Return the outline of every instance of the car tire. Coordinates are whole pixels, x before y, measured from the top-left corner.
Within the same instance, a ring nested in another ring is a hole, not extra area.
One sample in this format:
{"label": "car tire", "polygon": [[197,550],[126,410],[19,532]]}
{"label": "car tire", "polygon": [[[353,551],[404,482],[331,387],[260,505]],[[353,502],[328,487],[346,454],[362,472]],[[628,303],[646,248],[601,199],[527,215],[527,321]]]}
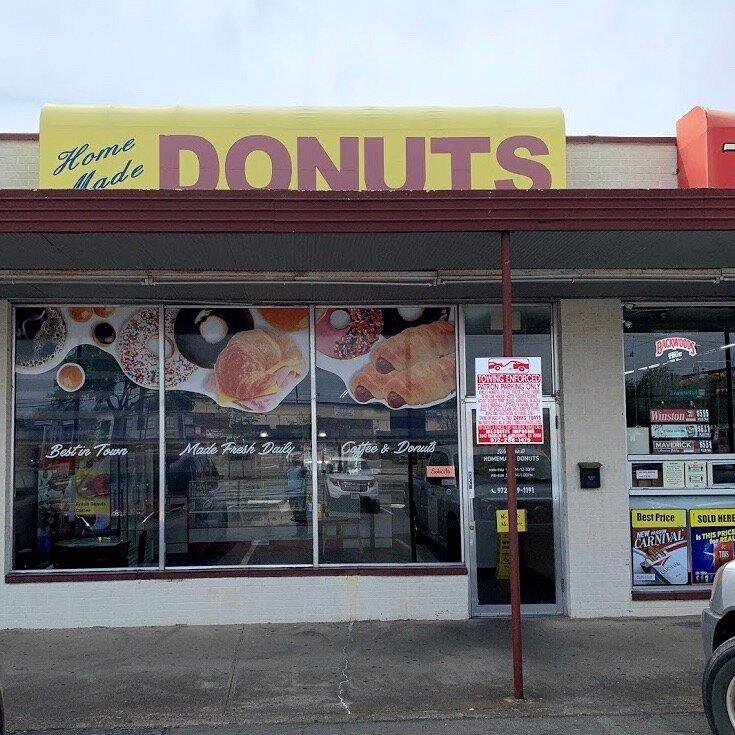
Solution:
{"label": "car tire", "polygon": [[702,686],[702,694],[704,707],[712,732],[716,735],[735,735],[735,639],[730,639],[717,648],[707,664],[704,672]]}

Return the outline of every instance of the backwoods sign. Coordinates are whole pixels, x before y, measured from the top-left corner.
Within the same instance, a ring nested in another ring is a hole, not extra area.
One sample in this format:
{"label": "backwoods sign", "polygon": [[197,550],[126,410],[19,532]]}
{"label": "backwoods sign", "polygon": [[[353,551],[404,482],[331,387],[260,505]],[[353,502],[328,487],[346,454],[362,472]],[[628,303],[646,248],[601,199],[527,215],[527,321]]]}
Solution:
{"label": "backwoods sign", "polygon": [[691,356],[697,355],[697,346],[695,341],[684,337],[676,336],[672,336],[659,339],[655,343],[655,357],[661,357],[665,353],[673,351],[685,351]]}
{"label": "backwoods sign", "polygon": [[497,108],[475,109],[390,109],[126,108],[47,105],[41,112],[40,188],[60,189],[289,189],[309,191],[523,189],[565,188],[566,182],[564,114],[558,109],[521,110]]}

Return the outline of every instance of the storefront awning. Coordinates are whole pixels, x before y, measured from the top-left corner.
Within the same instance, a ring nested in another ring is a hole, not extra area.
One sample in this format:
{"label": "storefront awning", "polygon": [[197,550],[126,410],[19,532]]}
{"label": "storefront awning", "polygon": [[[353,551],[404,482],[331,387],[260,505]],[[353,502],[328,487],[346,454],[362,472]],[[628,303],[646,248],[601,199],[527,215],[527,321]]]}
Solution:
{"label": "storefront awning", "polygon": [[7,298],[95,298],[101,281],[115,298],[146,298],[293,301],[320,300],[328,283],[330,298],[412,300],[417,298],[474,300],[499,298],[499,231],[513,232],[514,291],[518,299],[607,296],[664,298],[673,296],[734,297],[735,291],[735,192],[706,190],[573,190],[548,192],[312,193],[290,192],[154,192],[0,191],[0,292]]}

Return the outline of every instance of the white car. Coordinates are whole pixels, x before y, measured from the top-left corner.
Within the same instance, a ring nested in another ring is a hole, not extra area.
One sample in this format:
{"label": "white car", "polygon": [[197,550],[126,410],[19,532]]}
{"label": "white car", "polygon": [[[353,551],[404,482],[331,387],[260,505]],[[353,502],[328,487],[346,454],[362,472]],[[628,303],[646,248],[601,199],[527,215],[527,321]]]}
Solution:
{"label": "white car", "polygon": [[709,605],[702,614],[701,627],[705,654],[709,660],[705,669],[702,686],[704,708],[711,728],[715,735],[735,735],[735,562],[730,562],[719,568],[715,576]]}
{"label": "white car", "polygon": [[342,471],[324,473],[327,508],[336,510],[353,507],[358,502],[360,507],[375,512],[380,509],[379,490],[379,485],[375,470],[368,467],[363,459],[345,460]]}

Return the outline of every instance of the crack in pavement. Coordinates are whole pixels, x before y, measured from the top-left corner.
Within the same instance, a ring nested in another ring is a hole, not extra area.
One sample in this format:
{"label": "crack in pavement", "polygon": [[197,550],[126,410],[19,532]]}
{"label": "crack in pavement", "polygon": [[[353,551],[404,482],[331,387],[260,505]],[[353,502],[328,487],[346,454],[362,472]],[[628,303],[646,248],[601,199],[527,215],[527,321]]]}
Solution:
{"label": "crack in pavement", "polygon": [[349,678],[349,648],[353,638],[353,630],[354,622],[352,619],[348,625],[346,641],[342,651],[343,657],[343,665],[341,671],[342,678],[339,683],[338,690],[338,697],[340,705],[346,712],[347,714],[351,714],[349,703],[346,698],[348,688],[350,683]]}
{"label": "crack in pavement", "polygon": [[226,695],[223,710],[223,714],[227,714],[229,707],[230,701],[234,688],[234,684],[237,667],[237,663],[239,658],[239,652],[245,631],[245,626],[244,624],[240,626],[240,631],[234,648],[233,657]]}

